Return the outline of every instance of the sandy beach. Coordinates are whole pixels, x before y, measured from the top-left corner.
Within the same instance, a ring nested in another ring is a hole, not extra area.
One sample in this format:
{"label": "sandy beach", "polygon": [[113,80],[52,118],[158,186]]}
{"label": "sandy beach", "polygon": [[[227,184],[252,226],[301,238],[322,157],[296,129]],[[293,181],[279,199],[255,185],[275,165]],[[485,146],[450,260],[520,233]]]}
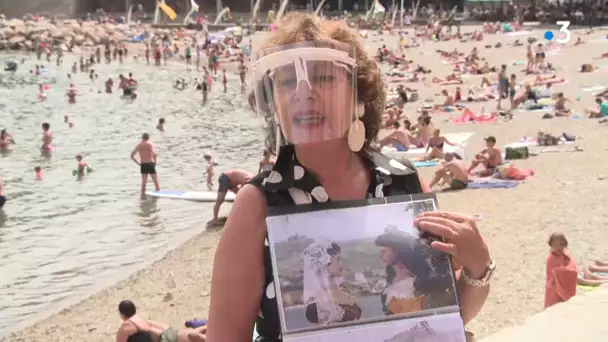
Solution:
{"label": "sandy beach", "polygon": [[[576,152],[546,153],[524,160],[513,161],[515,165],[535,169],[536,175],[513,189],[469,190],[437,194],[441,210],[481,215],[480,226],[498,268],[489,297],[482,311],[466,328],[479,337],[522,322],[527,317],[543,309],[545,273],[545,262],[548,252],[547,239],[552,232],[563,232],[569,240],[571,250],[579,266],[597,259],[608,260],[605,226],[608,215],[597,207],[608,200],[608,157],[605,139],[608,126],[598,124],[597,120],[564,118],[543,120],[540,113],[519,111],[511,122],[457,125],[445,121],[451,117],[449,113],[434,115],[433,120],[443,133],[460,132],[475,132],[465,150],[468,158],[484,147],[483,137],[496,136],[499,145],[517,141],[524,136],[535,136],[540,128],[557,135],[564,132],[583,137],[579,145],[585,150]],[[39,322],[29,322],[29,326],[7,337],[5,341],[112,341],[121,322],[116,307],[122,299],[133,299],[141,316],[181,328],[187,319],[207,317],[209,301],[211,273],[215,248],[222,231],[204,231],[155,263],[93,295]],[[548,60],[556,66],[558,75],[566,78],[566,83],[555,86],[554,92],[562,92],[573,102],[569,105],[582,116],[585,108],[595,106],[593,94],[579,90],[583,86],[608,85],[606,70],[584,75],[578,72],[582,63],[608,66],[608,59],[595,61],[591,59],[608,51],[608,43],[588,43],[575,47],[571,46],[579,35],[585,40],[605,38],[607,31],[598,31],[591,35],[582,35],[583,31],[573,31],[573,39],[558,55],[549,55]],[[467,54],[475,45],[492,66],[508,65],[508,74],[515,73],[520,80],[525,78],[522,65],[514,66],[514,60],[525,60],[525,47],[506,46],[517,39],[524,41],[532,35],[541,41],[544,30],[534,30],[528,36],[486,35],[483,42],[461,43],[457,41],[439,42],[424,42],[421,47],[406,50],[407,58],[432,70],[431,76],[443,77],[450,72],[453,66],[442,64],[436,49],[451,50],[455,48]],[[437,104],[443,99],[437,95],[443,88],[453,91],[456,86],[426,86],[421,83],[407,83],[408,87],[417,89],[422,99],[433,98]],[[366,39],[371,55],[383,44],[395,49],[398,36],[371,36]],[[484,107],[487,114],[495,108],[496,102],[474,103],[471,108],[478,113]],[[475,76],[464,79],[463,94],[472,86],[478,86],[482,78]],[[407,104],[405,112],[413,122],[416,118],[416,110],[422,102]],[[433,173],[433,168],[422,168],[420,173],[428,180]],[[200,218],[200,225],[204,225],[211,213],[204,212]],[[504,47],[485,49],[484,45],[493,45],[500,41]],[[469,32],[477,28],[467,25],[462,32]],[[259,35],[254,38],[254,45],[261,39]]]}

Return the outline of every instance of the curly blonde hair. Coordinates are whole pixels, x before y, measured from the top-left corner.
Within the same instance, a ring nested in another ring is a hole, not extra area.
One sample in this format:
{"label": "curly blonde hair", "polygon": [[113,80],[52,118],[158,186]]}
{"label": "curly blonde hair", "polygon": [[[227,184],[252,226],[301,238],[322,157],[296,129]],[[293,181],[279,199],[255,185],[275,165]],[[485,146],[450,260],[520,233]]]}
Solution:
{"label": "curly blonde hair", "polygon": [[[282,45],[292,44],[309,41],[332,45],[336,44],[347,44],[352,47],[356,61],[356,88],[358,102],[364,105],[365,111],[361,119],[364,123],[366,135],[365,145],[369,146],[376,139],[379,132],[386,95],[381,77],[381,71],[376,61],[367,54],[362,40],[357,31],[349,27],[347,22],[322,19],[318,16],[310,13],[296,12],[290,12],[282,18],[278,25],[278,30],[272,33],[259,49],[264,49]],[[265,132],[266,136],[265,141],[266,147],[276,155],[276,130],[277,126],[272,111],[264,110],[263,116],[266,123]],[[255,110],[255,94],[251,92],[248,99],[251,107]]]}

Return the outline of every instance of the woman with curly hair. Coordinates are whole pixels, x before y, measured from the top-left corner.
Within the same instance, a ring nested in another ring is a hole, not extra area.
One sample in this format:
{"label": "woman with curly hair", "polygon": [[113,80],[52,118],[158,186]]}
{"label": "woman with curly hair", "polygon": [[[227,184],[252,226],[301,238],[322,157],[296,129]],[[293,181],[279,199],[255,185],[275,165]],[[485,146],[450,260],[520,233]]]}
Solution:
{"label": "woman with curly hair", "polygon": [[[410,163],[400,163],[371,148],[378,135],[385,98],[384,87],[378,65],[366,52],[359,34],[342,21],[325,20],[310,13],[290,13],[285,16],[258,51],[250,70],[253,78],[253,92],[248,99],[255,112],[266,120],[266,145],[277,158],[272,170],[262,172],[240,190],[227,220],[222,238],[217,248],[214,263],[207,339],[211,342],[241,342],[250,340],[254,322],[261,341],[282,341],[282,331],[273,275],[273,264],[266,235],[266,216],[277,207],[291,207],[303,204],[314,206],[331,201],[357,200],[420,193],[429,190]],[[446,238],[444,242],[434,241],[430,247],[453,255],[466,268],[459,286],[464,320],[469,322],[481,308],[489,291],[487,280],[493,266],[487,248],[472,219],[459,214],[440,212],[423,214],[415,218],[414,225],[421,230]]]}

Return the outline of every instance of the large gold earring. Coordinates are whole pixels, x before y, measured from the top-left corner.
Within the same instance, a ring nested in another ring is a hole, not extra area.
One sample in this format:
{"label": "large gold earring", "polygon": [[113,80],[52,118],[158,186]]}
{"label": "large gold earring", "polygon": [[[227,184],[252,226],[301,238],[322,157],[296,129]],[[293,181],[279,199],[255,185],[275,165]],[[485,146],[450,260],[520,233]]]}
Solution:
{"label": "large gold earring", "polygon": [[364,144],[365,140],[365,128],[364,124],[361,120],[361,117],[363,117],[365,110],[364,104],[359,104],[357,108],[357,117],[352,123],[348,131],[347,139],[349,147],[353,152],[357,152],[361,150]]}

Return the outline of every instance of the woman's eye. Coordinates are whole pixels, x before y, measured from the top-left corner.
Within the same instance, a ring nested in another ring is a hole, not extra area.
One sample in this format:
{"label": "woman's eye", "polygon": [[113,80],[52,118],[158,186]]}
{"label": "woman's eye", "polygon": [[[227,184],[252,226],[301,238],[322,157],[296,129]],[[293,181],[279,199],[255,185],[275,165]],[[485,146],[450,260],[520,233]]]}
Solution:
{"label": "woman's eye", "polygon": [[314,77],[314,81],[320,83],[326,83],[333,82],[334,78],[334,76],[328,75],[319,75],[321,76],[316,76]]}

